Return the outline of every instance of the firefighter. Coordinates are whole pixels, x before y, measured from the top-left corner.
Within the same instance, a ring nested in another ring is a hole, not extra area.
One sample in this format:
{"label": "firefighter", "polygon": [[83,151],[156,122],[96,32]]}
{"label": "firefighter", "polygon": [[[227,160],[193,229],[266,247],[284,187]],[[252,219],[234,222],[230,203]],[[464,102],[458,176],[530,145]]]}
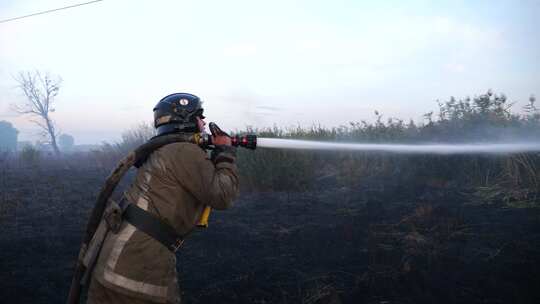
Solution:
{"label": "firefighter", "polygon": [[[181,303],[180,292],[177,281],[175,252],[179,249],[185,236],[195,227],[206,206],[221,210],[229,208],[238,194],[238,177],[235,162],[237,149],[231,145],[231,138],[224,132],[212,135],[212,141],[216,147],[210,156],[196,144],[185,142],[172,143],[155,150],[139,168],[134,182],[124,194],[122,204],[128,205],[118,231],[108,234],[102,246],[90,284],[87,303],[95,304],[118,303]],[[195,95],[184,93],[175,93],[167,96],[160,100],[154,109],[154,124],[157,130],[157,136],[178,132],[189,133],[204,132],[205,124],[201,100]],[[171,235],[180,237],[171,242]]]}

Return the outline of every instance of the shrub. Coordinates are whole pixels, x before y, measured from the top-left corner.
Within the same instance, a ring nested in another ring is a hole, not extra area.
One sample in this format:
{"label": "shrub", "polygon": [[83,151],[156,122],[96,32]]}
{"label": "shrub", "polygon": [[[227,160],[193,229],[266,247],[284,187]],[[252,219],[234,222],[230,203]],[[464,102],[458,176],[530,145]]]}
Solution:
{"label": "shrub", "polygon": [[121,159],[134,149],[143,144],[155,135],[155,129],[149,124],[145,123],[141,123],[124,132],[121,136],[121,141],[114,143],[103,143],[100,148],[92,151],[92,154],[97,166],[101,168],[111,168],[115,166],[120,159]]}
{"label": "shrub", "polygon": [[[522,154],[502,156],[472,155],[455,155],[449,156],[427,155],[404,155],[334,151],[330,152],[293,150],[277,150],[261,148],[255,151],[241,151],[239,157],[239,166],[241,171],[243,190],[293,190],[300,191],[319,187],[321,178],[326,177],[333,178],[334,186],[357,187],[374,180],[385,182],[391,181],[416,187],[451,185],[469,188],[502,186],[509,192],[513,189],[526,189],[531,193],[540,193],[538,170],[540,166],[540,154]],[[342,142],[375,142],[396,143],[439,142],[490,142],[520,139],[540,141],[540,120],[532,98],[523,116],[511,112],[512,103],[508,102],[505,95],[488,92],[477,97],[457,100],[453,98],[443,103],[439,102],[439,111],[426,114],[427,123],[419,126],[413,122],[405,123],[401,120],[392,118],[384,120],[382,114],[375,112],[376,118],[374,124],[363,121],[332,128],[326,128],[315,125],[309,128],[296,127],[283,129],[278,127],[259,129],[247,129],[245,133],[256,133],[259,137],[276,138],[287,138]]]}
{"label": "shrub", "polygon": [[33,166],[31,167],[39,166],[41,161],[42,157],[41,151],[32,146],[28,145],[24,147],[20,153],[20,161],[21,161],[23,165],[28,166]]}

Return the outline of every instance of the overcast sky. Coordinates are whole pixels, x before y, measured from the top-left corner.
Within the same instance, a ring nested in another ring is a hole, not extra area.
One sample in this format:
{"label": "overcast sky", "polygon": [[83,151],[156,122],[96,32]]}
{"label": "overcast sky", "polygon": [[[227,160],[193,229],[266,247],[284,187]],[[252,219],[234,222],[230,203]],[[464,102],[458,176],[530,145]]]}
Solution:
{"label": "overcast sky", "polygon": [[[16,117],[9,106],[23,99],[12,77],[20,71],[37,69],[61,76],[63,80],[53,117],[61,131],[73,135],[79,144],[118,140],[121,132],[143,121],[151,121],[153,107],[161,97],[174,92],[188,92],[200,96],[205,102],[206,117],[228,130],[242,129],[246,126],[262,127],[321,124],[327,126],[335,126],[374,117],[374,109],[386,116],[421,121],[422,114],[436,108],[435,100],[478,95],[491,88],[496,92],[504,92],[517,103],[516,111],[526,102],[530,94],[540,94],[540,1],[260,1],[194,1],[106,0],[98,3],[0,24],[0,120],[10,121],[21,131],[20,140],[36,139],[37,129],[23,117]],[[0,0],[0,20],[78,3],[84,1]]]}

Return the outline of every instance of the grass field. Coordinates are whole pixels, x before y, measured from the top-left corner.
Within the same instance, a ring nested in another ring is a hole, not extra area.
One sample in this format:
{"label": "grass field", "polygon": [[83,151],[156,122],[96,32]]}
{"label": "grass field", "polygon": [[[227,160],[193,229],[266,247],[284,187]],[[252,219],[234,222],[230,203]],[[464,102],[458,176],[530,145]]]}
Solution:
{"label": "grass field", "polygon": [[[540,303],[540,185],[540,153],[530,153],[494,156],[478,155],[437,156],[276,150],[259,149],[255,151],[239,150],[238,163],[241,179],[241,195],[233,209],[212,213],[209,228],[192,234],[178,254],[179,279],[186,303],[506,303]],[[99,150],[52,159],[36,150],[28,149],[17,155],[3,154],[0,166],[0,302],[21,303],[57,303],[65,300],[86,221],[105,178],[120,157],[152,135],[152,129],[143,126],[125,133],[121,143],[103,145]],[[276,128],[243,131],[266,137],[310,139],[328,141],[404,143],[433,142],[483,142],[519,140],[540,141],[540,113],[532,100],[523,114],[512,113],[505,96],[489,93],[471,99],[451,100],[440,104],[439,113],[426,113],[426,123],[422,125],[384,118],[378,112],[374,123],[358,122],[335,128]]]}

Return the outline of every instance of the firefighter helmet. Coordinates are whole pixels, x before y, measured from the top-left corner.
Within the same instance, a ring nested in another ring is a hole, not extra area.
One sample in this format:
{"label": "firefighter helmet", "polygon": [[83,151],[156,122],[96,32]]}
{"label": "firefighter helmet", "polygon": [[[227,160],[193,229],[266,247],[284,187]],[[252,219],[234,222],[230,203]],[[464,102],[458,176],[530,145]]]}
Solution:
{"label": "firefighter helmet", "polygon": [[196,117],[204,118],[202,104],[200,98],[194,95],[186,93],[176,93],[163,97],[153,109],[154,115],[154,125],[157,130],[157,135],[160,135],[177,132],[186,132],[190,133],[199,132]]}

